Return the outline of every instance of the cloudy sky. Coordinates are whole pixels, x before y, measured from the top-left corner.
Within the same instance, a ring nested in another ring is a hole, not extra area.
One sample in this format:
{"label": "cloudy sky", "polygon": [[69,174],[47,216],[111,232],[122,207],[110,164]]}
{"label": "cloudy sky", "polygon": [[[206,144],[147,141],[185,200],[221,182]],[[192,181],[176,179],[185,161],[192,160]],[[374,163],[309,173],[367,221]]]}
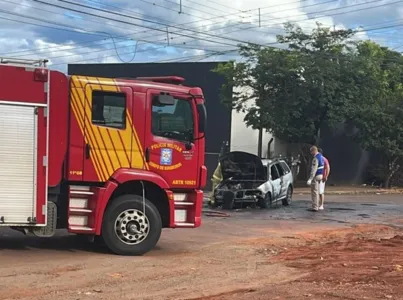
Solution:
{"label": "cloudy sky", "polygon": [[400,51],[403,51],[403,4],[403,0],[220,0],[48,0],[0,0],[0,56],[23,58],[48,58],[53,68],[65,71],[68,63],[162,62],[167,61],[203,61],[236,58],[236,52],[229,52],[242,42],[253,42],[277,47],[275,35],[282,32],[282,23],[289,21],[297,23],[305,30],[311,30],[316,22],[337,28],[362,28],[359,38],[370,39]]}

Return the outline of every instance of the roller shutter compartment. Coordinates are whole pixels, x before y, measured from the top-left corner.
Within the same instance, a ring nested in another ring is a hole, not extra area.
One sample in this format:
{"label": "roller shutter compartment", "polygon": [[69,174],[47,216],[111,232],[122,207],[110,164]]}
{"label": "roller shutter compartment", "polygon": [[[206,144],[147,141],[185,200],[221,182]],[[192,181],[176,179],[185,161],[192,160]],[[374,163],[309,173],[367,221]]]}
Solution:
{"label": "roller shutter compartment", "polygon": [[2,224],[27,224],[29,219],[35,217],[36,201],[36,181],[37,159],[37,117],[34,107],[26,106],[17,106],[0,104],[0,216],[3,220]]}

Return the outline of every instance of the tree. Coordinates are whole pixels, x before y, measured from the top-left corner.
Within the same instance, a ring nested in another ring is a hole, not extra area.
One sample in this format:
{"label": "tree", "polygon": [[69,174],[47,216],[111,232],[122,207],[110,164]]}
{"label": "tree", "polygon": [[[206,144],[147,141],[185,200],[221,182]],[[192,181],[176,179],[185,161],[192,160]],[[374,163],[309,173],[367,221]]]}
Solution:
{"label": "tree", "polygon": [[355,95],[356,100],[351,112],[349,123],[355,126],[357,130],[353,137],[363,148],[379,154],[382,158],[384,162],[378,169],[378,175],[382,177],[384,187],[389,187],[391,178],[400,168],[403,158],[403,59],[400,53],[395,52],[371,42],[366,41],[358,44],[353,69],[356,70],[354,79],[356,84],[360,86],[360,92]]}
{"label": "tree", "polygon": [[389,187],[390,180],[399,169],[403,161],[403,59],[401,54],[367,41],[357,42],[350,41],[354,33],[350,30],[341,30],[333,31],[318,24],[311,33],[305,33],[297,25],[285,24],[285,34],[277,37],[278,41],[289,48],[285,49],[265,47],[254,45],[240,46],[239,52],[243,59],[240,63],[231,62],[219,65],[215,71],[223,75],[227,80],[227,84],[223,86],[223,90],[236,87],[232,96],[222,100],[236,110],[246,112],[245,123],[255,129],[265,129],[285,142],[303,144],[318,144],[320,137],[320,129],[324,126],[332,128],[336,125],[345,122],[355,126],[356,130],[352,137],[365,149],[379,154],[385,162],[381,169],[384,186]]}
{"label": "tree", "polygon": [[245,123],[255,129],[263,128],[271,132],[277,137],[287,142],[298,143],[318,143],[320,135],[320,128],[326,124],[331,126],[343,120],[352,94],[349,90],[357,88],[343,75],[348,68],[348,57],[350,46],[349,38],[354,34],[351,30],[344,30],[332,31],[319,25],[310,34],[304,33],[297,25],[285,24],[286,35],[277,36],[279,43],[288,44],[288,50],[253,45],[241,46],[239,52],[245,61],[237,64],[233,62],[219,65],[215,71],[223,75],[227,81],[224,90],[233,87],[240,88],[233,94],[231,99],[226,98],[222,101],[238,111],[246,112]]}
{"label": "tree", "polygon": [[227,93],[229,88],[236,87],[231,98],[222,98],[223,102],[235,109],[247,113],[244,120],[247,126],[257,129],[263,128],[285,142],[294,144],[298,146],[298,151],[306,166],[311,158],[309,151],[310,145],[320,143],[320,129],[326,126],[331,128],[339,122],[343,122],[357,88],[346,74],[350,73],[349,62],[352,45],[350,39],[355,32],[348,30],[342,30],[332,31],[318,23],[316,28],[309,33],[304,33],[300,27],[287,23],[285,27],[285,34],[277,37],[278,41],[289,48],[283,49],[250,45],[239,47],[239,52],[244,61],[238,63],[232,62],[220,65],[214,70],[226,78],[227,84],[222,87]]}

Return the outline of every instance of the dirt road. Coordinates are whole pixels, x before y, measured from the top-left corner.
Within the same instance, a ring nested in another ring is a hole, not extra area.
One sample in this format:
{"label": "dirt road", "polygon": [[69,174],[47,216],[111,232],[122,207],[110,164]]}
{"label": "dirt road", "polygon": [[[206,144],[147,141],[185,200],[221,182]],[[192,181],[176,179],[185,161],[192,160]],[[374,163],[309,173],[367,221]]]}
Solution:
{"label": "dirt road", "polygon": [[307,201],[297,201],[289,208],[280,207],[267,211],[256,211],[250,210],[234,212],[226,219],[205,217],[202,228],[194,230],[165,230],[156,250],[142,257],[121,257],[109,254],[62,232],[55,238],[42,240],[32,237],[24,237],[13,231],[2,231],[0,238],[0,299],[59,300],[94,299],[314,299],[403,299],[403,232],[400,226],[403,209],[400,199],[380,198],[376,201],[349,196],[349,200],[337,198],[338,202],[327,203],[326,211],[319,213],[306,212]]}

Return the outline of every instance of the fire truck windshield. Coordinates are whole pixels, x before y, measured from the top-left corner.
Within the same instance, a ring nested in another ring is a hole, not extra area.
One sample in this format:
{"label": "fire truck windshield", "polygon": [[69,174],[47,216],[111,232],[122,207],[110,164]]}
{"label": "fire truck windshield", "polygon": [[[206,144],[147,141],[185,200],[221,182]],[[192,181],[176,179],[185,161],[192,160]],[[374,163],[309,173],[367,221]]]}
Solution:
{"label": "fire truck windshield", "polygon": [[160,103],[157,98],[154,98],[152,104],[152,131],[153,135],[184,141],[193,141],[194,135],[194,122],[191,103],[190,101],[182,99],[174,98],[174,103],[170,105]]}

